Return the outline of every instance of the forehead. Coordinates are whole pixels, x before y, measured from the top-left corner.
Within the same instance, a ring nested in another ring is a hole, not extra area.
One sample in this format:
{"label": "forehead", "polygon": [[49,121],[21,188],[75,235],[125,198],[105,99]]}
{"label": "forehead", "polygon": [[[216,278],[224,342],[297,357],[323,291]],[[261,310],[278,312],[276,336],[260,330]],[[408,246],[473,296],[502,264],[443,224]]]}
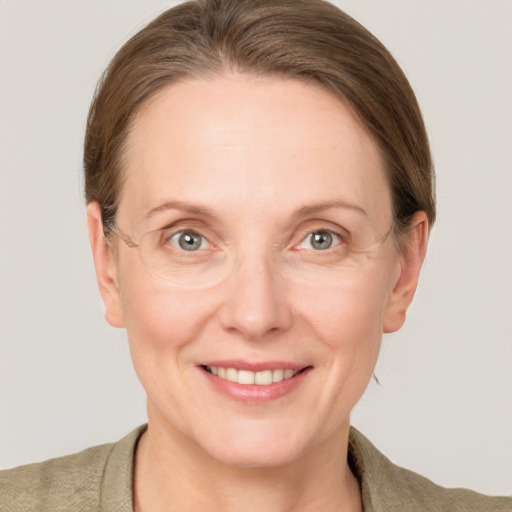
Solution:
{"label": "forehead", "polygon": [[257,78],[240,74],[233,74],[209,80],[192,80],[168,86],[152,98],[137,115],[129,131],[123,165],[125,179],[119,210],[120,215],[140,216],[161,203],[177,200],[204,205],[221,210],[230,207],[240,213],[258,209],[262,212],[284,214],[305,204],[341,200],[357,204],[371,215],[391,209],[390,196],[382,157],[378,147],[344,103],[333,95],[298,80],[275,78]]}

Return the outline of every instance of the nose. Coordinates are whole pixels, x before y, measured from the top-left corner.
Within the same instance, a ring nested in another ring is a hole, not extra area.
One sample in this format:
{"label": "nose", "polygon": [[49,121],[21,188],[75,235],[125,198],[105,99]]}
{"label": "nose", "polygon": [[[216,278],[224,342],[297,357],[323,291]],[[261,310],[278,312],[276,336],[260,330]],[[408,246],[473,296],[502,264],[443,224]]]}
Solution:
{"label": "nose", "polygon": [[291,306],[287,299],[285,284],[271,264],[262,254],[259,258],[255,255],[251,257],[244,257],[233,270],[227,282],[227,289],[221,315],[221,320],[225,329],[233,332],[237,332],[247,339],[253,341],[262,340],[270,335],[285,331],[291,326],[293,318]]}

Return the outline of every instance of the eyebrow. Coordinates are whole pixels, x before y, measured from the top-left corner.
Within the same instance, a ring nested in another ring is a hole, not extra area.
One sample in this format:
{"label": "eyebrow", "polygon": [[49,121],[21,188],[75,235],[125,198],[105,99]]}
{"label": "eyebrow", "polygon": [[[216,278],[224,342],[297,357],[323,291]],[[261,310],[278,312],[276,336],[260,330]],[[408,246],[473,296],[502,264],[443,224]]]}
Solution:
{"label": "eyebrow", "polygon": [[355,210],[361,213],[367,217],[369,216],[367,212],[360,206],[356,204],[348,202],[343,200],[336,199],[325,202],[317,204],[303,206],[295,211],[292,216],[294,218],[301,218],[313,215],[332,208],[337,208],[350,209]]}
{"label": "eyebrow", "polygon": [[195,215],[199,215],[210,218],[216,218],[216,216],[208,209],[199,205],[195,205],[188,203],[180,201],[169,201],[160,205],[149,210],[145,217],[147,219],[158,213],[174,209],[183,211]]}
{"label": "eyebrow", "polygon": [[[310,216],[332,208],[352,209],[357,211],[368,217],[368,213],[360,206],[340,199],[334,199],[326,202],[303,206],[294,211],[291,218],[301,218]],[[195,215],[200,215],[207,218],[214,219],[218,217],[209,209],[199,205],[195,205],[180,201],[168,201],[149,210],[145,217],[147,219],[158,213],[173,209],[183,211]]]}

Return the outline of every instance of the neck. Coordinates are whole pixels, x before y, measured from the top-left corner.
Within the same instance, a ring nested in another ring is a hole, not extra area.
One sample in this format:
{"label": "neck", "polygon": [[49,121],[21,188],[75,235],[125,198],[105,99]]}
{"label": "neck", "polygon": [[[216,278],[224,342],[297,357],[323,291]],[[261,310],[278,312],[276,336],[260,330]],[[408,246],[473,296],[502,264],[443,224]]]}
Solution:
{"label": "neck", "polygon": [[257,511],[280,512],[299,510],[306,512],[318,510],[344,512],[358,512],[362,510],[359,486],[347,463],[348,425],[322,444],[311,449],[298,460],[282,466],[252,468],[236,467],[215,460],[179,432],[169,430],[150,417],[148,429],[138,444],[135,463],[134,494],[135,512],[180,511],[185,510],[192,512],[205,510],[228,512],[243,510],[247,512]]}

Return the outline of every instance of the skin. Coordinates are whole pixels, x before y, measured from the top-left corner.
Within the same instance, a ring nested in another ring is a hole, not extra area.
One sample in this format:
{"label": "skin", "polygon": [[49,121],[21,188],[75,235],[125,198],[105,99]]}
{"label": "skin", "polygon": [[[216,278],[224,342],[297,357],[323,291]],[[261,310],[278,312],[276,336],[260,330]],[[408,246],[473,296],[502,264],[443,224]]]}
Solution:
{"label": "skin", "polygon": [[[132,124],[124,157],[124,182],[117,218],[118,226],[137,241],[144,232],[161,227],[169,219],[191,218],[207,229],[211,239],[228,240],[241,259],[226,278],[213,286],[190,289],[173,285],[148,274],[137,252],[116,239],[112,249],[105,245],[98,205],[90,202],[87,209],[90,238],[107,322],[127,330],[134,366],[148,396],[149,428],[139,444],[136,457],[135,496],[137,510],[287,510],[361,510],[359,487],[346,462],[350,411],[364,392],[376,363],[383,333],[400,329],[415,290],[426,247],[428,223],[423,211],[413,217],[410,231],[400,239],[399,249],[392,236],[347,264],[349,271],[322,285],[289,277],[268,255],[277,253],[285,257],[304,246],[304,234],[321,226],[338,226],[342,219],[358,230],[365,226],[378,240],[392,224],[391,194],[379,148],[343,102],[328,93],[296,80],[230,74],[213,79],[188,81],[167,87],[146,104]],[[204,361],[230,359],[253,362],[288,361],[312,368],[297,388],[281,398],[257,404],[237,401],[213,388],[200,366]],[[212,211],[215,221],[200,214],[168,209],[146,218],[148,211],[169,201],[180,201]],[[362,209],[324,208],[299,218],[293,215],[299,208],[339,200]]]}

